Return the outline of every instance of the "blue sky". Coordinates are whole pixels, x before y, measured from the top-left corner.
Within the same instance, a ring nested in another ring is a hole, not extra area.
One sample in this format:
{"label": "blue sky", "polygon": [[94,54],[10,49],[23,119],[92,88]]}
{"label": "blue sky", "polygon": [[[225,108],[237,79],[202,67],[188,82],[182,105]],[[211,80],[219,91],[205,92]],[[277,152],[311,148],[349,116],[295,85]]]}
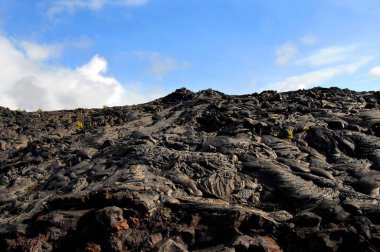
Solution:
{"label": "blue sky", "polygon": [[230,94],[245,94],[271,89],[281,91],[294,90],[316,86],[335,86],[357,90],[379,90],[380,72],[380,33],[377,28],[380,21],[380,0],[357,1],[353,0],[201,0],[30,0],[26,1],[2,0],[0,4],[0,106],[30,110],[41,108],[45,110],[84,107],[95,107],[134,104],[148,101],[167,94],[183,86],[194,91],[211,88]]}

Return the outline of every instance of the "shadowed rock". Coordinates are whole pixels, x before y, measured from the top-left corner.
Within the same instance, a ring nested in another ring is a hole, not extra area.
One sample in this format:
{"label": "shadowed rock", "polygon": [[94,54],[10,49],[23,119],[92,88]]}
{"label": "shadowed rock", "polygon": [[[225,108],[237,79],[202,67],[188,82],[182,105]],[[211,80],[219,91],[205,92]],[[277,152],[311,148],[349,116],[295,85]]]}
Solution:
{"label": "shadowed rock", "polygon": [[183,88],[163,98],[142,105],[97,109],[79,109],[70,111],[34,112],[29,113],[0,108],[0,251],[254,251],[380,251],[380,246],[380,97],[379,92],[356,92],[334,88],[316,88],[283,93],[272,91],[232,97],[210,89],[195,93]]}

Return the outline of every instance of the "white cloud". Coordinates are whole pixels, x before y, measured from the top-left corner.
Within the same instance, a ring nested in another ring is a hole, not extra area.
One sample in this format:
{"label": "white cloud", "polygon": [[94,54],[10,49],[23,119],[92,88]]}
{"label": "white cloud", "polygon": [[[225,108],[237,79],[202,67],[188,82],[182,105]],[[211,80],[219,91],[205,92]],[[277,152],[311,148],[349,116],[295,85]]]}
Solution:
{"label": "white cloud", "polygon": [[293,76],[287,78],[281,81],[269,84],[265,86],[263,90],[270,90],[285,91],[303,89],[311,88],[311,87],[323,84],[324,82],[337,76],[347,74],[351,74],[357,71],[361,67],[366,64],[371,60],[371,57],[364,57],[350,64],[340,65],[334,67],[321,69],[316,71],[306,73],[301,75]]}
{"label": "white cloud", "polygon": [[60,43],[46,44],[40,44],[33,41],[28,41],[24,40],[20,41],[14,40],[13,43],[25,53],[28,59],[38,61],[46,61],[55,58],[59,58],[63,52],[65,50],[69,48],[86,49],[90,48],[92,45],[92,41],[89,39],[84,37],[79,39],[67,40]]}
{"label": "white cloud", "polygon": [[83,37],[76,40],[70,42],[65,44],[66,47],[72,47],[82,49],[87,49],[91,47],[93,42],[89,38]]}
{"label": "white cloud", "polygon": [[47,14],[51,17],[52,17],[60,13],[65,12],[73,13],[74,12],[78,9],[85,9],[96,10],[100,9],[104,6],[105,2],[104,0],[55,0],[57,1],[53,1],[51,6],[48,10]]}
{"label": "white cloud", "polygon": [[56,58],[59,57],[63,49],[63,45],[59,44],[44,45],[40,45],[32,42],[26,41],[21,41],[19,44],[20,46],[25,52],[28,58],[34,60],[40,61],[44,61],[52,58]]}
{"label": "white cloud", "polygon": [[179,61],[171,57],[167,56],[163,56],[160,54],[156,52],[145,52],[139,51],[141,52],[135,52],[134,54],[140,58],[149,62],[150,65],[148,69],[147,68],[147,73],[152,75],[159,79],[172,72],[179,70],[184,70],[188,68],[189,67],[189,63],[184,61]]}
{"label": "white cloud", "polygon": [[301,40],[303,44],[311,46],[314,45],[318,42],[318,38],[314,35],[313,34],[309,34],[305,36],[301,39]]}
{"label": "white cloud", "polygon": [[79,107],[83,108],[119,105],[134,104],[148,101],[162,94],[156,91],[152,93],[141,91],[133,85],[133,89],[129,90],[114,78],[106,75],[107,69],[107,60],[97,55],[96,55],[87,63],[75,69],[71,69],[60,67],[53,67],[42,61],[37,61],[28,57],[27,53],[18,48],[16,44],[5,37],[0,35],[0,105],[14,109],[21,108],[29,111],[41,108],[45,110],[67,109],[71,109]]}
{"label": "white cloud", "polygon": [[138,6],[143,5],[148,3],[148,0],[53,0],[52,4],[48,10],[48,16],[53,17],[56,15],[63,12],[67,12],[72,13],[79,9],[99,10],[108,5],[119,6]]}
{"label": "white cloud", "polygon": [[370,74],[371,75],[375,77],[380,77],[380,66],[376,66],[372,68],[371,67]]}
{"label": "white cloud", "polygon": [[258,78],[257,77],[253,77],[248,84],[249,87],[252,88],[256,88],[258,82]]}
{"label": "white cloud", "polygon": [[275,54],[277,58],[276,59],[276,63],[279,65],[284,66],[289,64],[291,60],[293,60],[296,55],[297,55],[298,51],[298,49],[296,45],[292,43],[287,43],[277,48]]}
{"label": "white cloud", "polygon": [[308,57],[297,61],[296,63],[300,65],[304,65],[319,66],[334,63],[341,62],[347,60],[350,56],[349,52],[350,53],[356,49],[356,45],[352,45],[348,46],[334,47],[329,47],[318,50]]}
{"label": "white cloud", "polygon": [[136,6],[143,5],[148,3],[148,0],[124,0],[122,1],[118,1],[121,3],[128,6]]}

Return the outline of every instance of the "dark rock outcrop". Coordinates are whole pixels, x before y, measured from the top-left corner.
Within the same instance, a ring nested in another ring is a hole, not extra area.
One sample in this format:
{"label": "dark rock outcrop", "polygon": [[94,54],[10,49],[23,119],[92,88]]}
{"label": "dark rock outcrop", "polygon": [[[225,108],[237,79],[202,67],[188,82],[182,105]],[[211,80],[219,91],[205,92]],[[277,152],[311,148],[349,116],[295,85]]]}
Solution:
{"label": "dark rock outcrop", "polygon": [[71,111],[37,112],[29,113],[0,108],[0,251],[380,251],[380,92],[356,92],[334,88],[315,88],[309,90],[281,93],[270,91],[241,96],[230,96],[210,89],[196,93],[181,88],[166,97],[142,105],[96,109],[79,109]]}

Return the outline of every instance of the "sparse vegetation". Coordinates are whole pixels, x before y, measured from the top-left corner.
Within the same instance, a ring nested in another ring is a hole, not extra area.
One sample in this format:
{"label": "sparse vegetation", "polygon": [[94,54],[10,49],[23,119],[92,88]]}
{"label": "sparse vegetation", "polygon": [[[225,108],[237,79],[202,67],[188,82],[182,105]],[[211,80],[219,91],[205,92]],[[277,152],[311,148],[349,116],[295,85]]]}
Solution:
{"label": "sparse vegetation", "polygon": [[293,139],[294,137],[293,129],[289,129],[288,131],[287,129],[288,136],[287,134],[288,139]]}
{"label": "sparse vegetation", "polygon": [[84,127],[84,123],[80,121],[77,121],[76,123],[76,127],[78,130],[82,130]]}

